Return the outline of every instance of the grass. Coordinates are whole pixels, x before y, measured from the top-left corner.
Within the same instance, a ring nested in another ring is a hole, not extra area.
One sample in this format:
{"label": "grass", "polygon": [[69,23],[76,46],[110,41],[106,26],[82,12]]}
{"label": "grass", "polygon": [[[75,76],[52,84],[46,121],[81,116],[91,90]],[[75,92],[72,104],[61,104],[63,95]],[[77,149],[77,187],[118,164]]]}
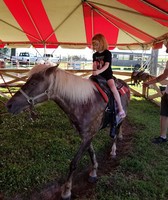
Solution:
{"label": "grass", "polygon": [[[142,94],[143,90],[142,92],[143,89],[143,86],[141,85],[136,86],[138,85],[130,85],[130,87],[141,94]],[[150,96],[153,95],[158,94],[158,93],[155,89],[151,88],[149,88],[148,92],[148,96],[152,97]],[[161,99],[161,96],[158,97],[153,99],[152,100],[156,103],[160,103]],[[158,88],[160,84],[157,84]]]}
{"label": "grass", "polygon": [[[18,194],[28,195],[34,188],[42,188],[46,183],[58,180],[61,184],[64,182],[68,169],[70,161],[76,151],[80,142],[78,135],[74,131],[70,124],[68,119],[59,107],[52,102],[48,102],[40,105],[36,108],[39,114],[39,118],[34,122],[30,121],[27,114],[23,113],[17,116],[6,114],[1,116],[0,125],[0,141],[1,155],[0,166],[1,170],[0,177],[0,184],[1,192],[8,198]],[[159,109],[158,107],[142,98],[132,97],[128,113],[128,119],[131,124],[134,131],[131,152],[126,156],[120,160],[120,166],[106,174],[102,175],[96,185],[94,197],[90,200],[105,200],[109,199],[122,200],[168,200],[168,166],[168,158],[167,160],[168,150],[168,144],[158,145],[151,144],[151,138],[159,135]],[[109,142],[109,136],[106,134],[98,134],[94,141],[94,145],[99,156],[102,154]],[[78,168],[82,171],[88,163],[88,156],[84,156]],[[0,103],[1,112],[5,112],[4,106]],[[104,129],[101,133],[106,133]]]}
{"label": "grass", "polygon": [[160,199],[164,200],[168,199],[168,175],[167,170],[168,162],[167,158],[168,150],[168,144],[162,145],[153,145],[151,142],[151,138],[159,134],[159,109],[154,105],[141,98],[132,98],[131,103],[129,110],[128,116],[129,120],[133,122],[133,126],[138,126],[137,131],[134,136],[133,149],[132,153],[127,157],[120,161],[120,166],[111,177],[106,177],[99,183],[98,190],[102,190],[102,185],[109,188],[101,194],[98,199],[108,199],[108,196],[110,196],[114,199],[130,199],[134,200],[139,199],[145,199],[149,200]]}

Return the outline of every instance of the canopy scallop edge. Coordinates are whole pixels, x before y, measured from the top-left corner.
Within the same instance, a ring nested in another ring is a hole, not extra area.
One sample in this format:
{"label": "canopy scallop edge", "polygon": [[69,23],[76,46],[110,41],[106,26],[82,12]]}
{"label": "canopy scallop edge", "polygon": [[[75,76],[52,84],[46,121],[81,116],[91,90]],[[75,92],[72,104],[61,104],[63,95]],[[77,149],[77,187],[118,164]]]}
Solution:
{"label": "canopy scallop edge", "polygon": [[13,48],[34,46],[36,48],[56,48],[59,46],[67,48],[80,48],[91,47],[91,40],[93,36],[98,33],[104,34],[108,42],[110,50],[116,47],[119,49],[127,49],[134,50],[156,48],[161,48],[164,40],[168,40],[168,0],[136,0],[132,1],[124,0],[95,0],[91,1],[87,0],[63,0],[59,1],[53,0],[1,0],[0,5],[0,49],[6,46]]}

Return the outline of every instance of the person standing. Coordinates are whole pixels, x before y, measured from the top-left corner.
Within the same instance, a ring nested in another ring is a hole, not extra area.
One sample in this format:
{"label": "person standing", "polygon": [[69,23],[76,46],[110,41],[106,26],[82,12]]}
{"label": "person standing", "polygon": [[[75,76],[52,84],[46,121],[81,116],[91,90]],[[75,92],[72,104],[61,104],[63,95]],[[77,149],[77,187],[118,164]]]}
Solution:
{"label": "person standing", "polygon": [[[151,141],[156,144],[164,143],[168,141],[167,138],[168,122],[168,83],[165,90],[165,91],[162,97],[161,98],[160,116],[160,136],[155,138]],[[166,67],[163,73],[157,77],[149,81],[144,83],[144,86],[149,86],[150,84],[154,84],[163,80],[167,78],[168,76],[168,60],[166,63]],[[165,44],[166,48],[166,53],[168,53],[168,40]]]}
{"label": "person standing", "polygon": [[93,76],[100,75],[106,79],[107,83],[111,90],[117,103],[119,112],[119,117],[121,118],[125,118],[126,116],[125,111],[124,111],[121,103],[121,99],[118,91],[115,85],[115,83],[113,77],[113,73],[111,67],[112,57],[111,53],[108,49],[108,45],[105,37],[101,34],[96,34],[92,39],[92,43],[93,49],[95,52],[93,55],[93,72],[92,74]]}
{"label": "person standing", "polygon": [[0,60],[0,68],[5,68],[5,62],[2,60]]}

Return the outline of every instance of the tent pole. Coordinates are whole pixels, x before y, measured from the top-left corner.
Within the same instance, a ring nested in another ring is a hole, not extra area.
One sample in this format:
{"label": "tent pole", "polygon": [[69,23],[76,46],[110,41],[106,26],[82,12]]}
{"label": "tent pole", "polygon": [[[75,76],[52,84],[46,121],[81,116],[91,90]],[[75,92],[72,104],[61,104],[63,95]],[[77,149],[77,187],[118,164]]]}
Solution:
{"label": "tent pole", "polygon": [[143,64],[144,54],[144,50],[142,50],[142,52],[141,57],[142,55],[141,62],[141,68],[143,71]]}
{"label": "tent pole", "polygon": [[154,76],[157,76],[157,71],[158,57],[158,51],[160,50],[156,49],[152,49],[151,55],[152,61],[151,63],[150,74]]}
{"label": "tent pole", "polygon": [[44,43],[44,56],[46,59],[46,43]]}

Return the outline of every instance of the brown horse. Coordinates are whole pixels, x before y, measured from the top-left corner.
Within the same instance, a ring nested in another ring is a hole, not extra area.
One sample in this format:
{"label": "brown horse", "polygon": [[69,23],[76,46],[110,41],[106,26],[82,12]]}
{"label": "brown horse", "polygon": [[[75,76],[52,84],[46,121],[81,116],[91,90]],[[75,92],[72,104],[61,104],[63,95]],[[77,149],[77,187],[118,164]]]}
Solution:
{"label": "brown horse", "polygon": [[[14,96],[7,102],[6,106],[9,112],[15,114],[19,113],[30,106],[46,101],[49,99],[57,103],[67,115],[71,122],[78,132],[82,140],[79,148],[70,165],[70,168],[67,180],[62,188],[61,199],[70,199],[71,196],[72,182],[73,175],[78,163],[85,151],[88,151],[91,159],[92,165],[92,169],[89,175],[89,180],[93,182],[97,177],[97,171],[98,165],[92,144],[92,140],[101,127],[103,122],[104,115],[107,104],[91,80],[89,79],[79,77],[57,68],[57,66],[53,67],[45,65],[40,65],[33,67],[29,74],[29,77],[27,81],[20,90],[16,92]],[[127,107],[129,102],[129,98],[130,92],[129,88],[126,83],[125,85],[128,89],[126,93],[121,96],[121,99],[124,110],[127,112]],[[116,137],[114,139],[111,152],[111,156],[116,156],[116,138],[120,135],[118,130]],[[122,122],[118,125],[118,129],[119,128]]]}
{"label": "brown horse", "polygon": [[152,79],[152,77],[149,73],[142,71],[133,71],[131,75],[131,85],[133,80],[133,84],[136,85],[134,84],[138,85],[142,82],[140,81],[145,82],[146,82]]}

